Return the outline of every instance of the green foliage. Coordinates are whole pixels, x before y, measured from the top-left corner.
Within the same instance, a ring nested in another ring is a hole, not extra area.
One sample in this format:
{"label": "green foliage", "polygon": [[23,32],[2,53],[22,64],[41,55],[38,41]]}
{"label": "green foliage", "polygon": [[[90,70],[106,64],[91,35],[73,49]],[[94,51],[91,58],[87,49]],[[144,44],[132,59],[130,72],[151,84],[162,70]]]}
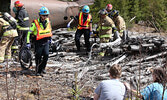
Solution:
{"label": "green foliage", "polygon": [[75,74],[75,81],[71,84],[73,84],[72,87],[71,91],[70,89],[70,94],[72,94],[73,95],[72,100],[80,100],[80,94],[82,93],[82,89],[79,89],[77,77],[77,71]]}
{"label": "green foliage", "polygon": [[111,3],[113,5],[113,9],[115,9],[119,11],[120,15],[124,18],[127,25],[127,26],[131,26],[129,20],[135,16],[137,17],[132,22],[138,23],[140,21],[148,21],[154,24],[154,26],[152,25],[153,27],[157,27],[160,30],[167,30],[167,0],[95,0],[95,2],[94,4],[90,6],[92,17],[93,15],[93,23],[97,23],[99,21],[98,14],[99,10],[103,9],[105,8],[107,4]]}

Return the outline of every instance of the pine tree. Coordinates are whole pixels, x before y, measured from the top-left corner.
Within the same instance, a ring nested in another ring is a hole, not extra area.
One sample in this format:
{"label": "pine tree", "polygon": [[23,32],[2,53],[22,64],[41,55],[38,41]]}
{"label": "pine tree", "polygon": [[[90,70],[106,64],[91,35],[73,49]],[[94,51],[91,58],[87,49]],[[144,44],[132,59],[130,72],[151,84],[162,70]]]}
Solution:
{"label": "pine tree", "polygon": [[135,16],[136,16],[135,21],[137,23],[142,20],[142,21],[151,22],[153,27],[157,27],[158,29],[162,29],[167,30],[167,5],[167,0],[95,0],[95,3],[89,8],[91,8],[91,12],[93,17],[93,22],[96,23],[99,21],[98,16],[99,9],[100,10],[105,8],[108,3],[109,5],[109,3],[113,5],[113,9],[118,10],[120,14],[125,20],[126,24],[129,25],[129,20]]}
{"label": "pine tree", "polygon": [[105,0],[95,0],[94,4],[90,6],[91,11],[90,9],[93,19],[93,23],[97,23],[99,21],[98,17],[98,13],[100,10],[105,8],[106,4],[105,5]]}

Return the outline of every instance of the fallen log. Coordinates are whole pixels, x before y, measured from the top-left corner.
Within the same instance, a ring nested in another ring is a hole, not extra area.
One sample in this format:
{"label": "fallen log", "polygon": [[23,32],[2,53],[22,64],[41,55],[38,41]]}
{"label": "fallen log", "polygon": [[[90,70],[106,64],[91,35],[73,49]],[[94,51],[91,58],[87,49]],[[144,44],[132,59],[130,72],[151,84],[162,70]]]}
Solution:
{"label": "fallen log", "polygon": [[108,48],[106,47],[114,48],[112,47],[117,46],[121,44],[121,38],[117,38],[115,41],[106,43],[100,43],[100,48]]}
{"label": "fallen log", "polygon": [[128,50],[133,52],[137,52],[135,51],[139,52],[140,48],[140,46],[138,45],[129,45]]}
{"label": "fallen log", "polygon": [[111,51],[112,54],[121,54],[123,51],[123,49],[119,48],[112,48]]}
{"label": "fallen log", "polygon": [[167,52],[161,52],[163,53],[159,53],[155,55],[147,57],[148,58],[143,58],[136,60],[132,61],[125,65],[131,65],[132,64],[141,62],[150,60],[154,58],[160,57],[161,56],[165,56],[167,53]]}
{"label": "fallen log", "polygon": [[[109,63],[110,66],[114,66],[112,65],[117,64],[121,61],[126,58],[127,55],[124,55],[122,56],[118,59],[112,63],[111,64]],[[108,65],[108,64],[107,63],[107,65]]]}
{"label": "fallen log", "polygon": [[89,67],[84,67],[80,73],[78,74],[77,79],[78,80],[80,80],[85,73],[89,70]]}

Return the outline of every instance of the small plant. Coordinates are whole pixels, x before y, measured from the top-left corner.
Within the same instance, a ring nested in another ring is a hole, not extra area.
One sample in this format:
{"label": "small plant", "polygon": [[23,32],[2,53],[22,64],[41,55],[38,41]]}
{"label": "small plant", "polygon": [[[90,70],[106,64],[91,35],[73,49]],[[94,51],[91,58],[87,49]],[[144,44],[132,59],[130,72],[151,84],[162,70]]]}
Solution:
{"label": "small plant", "polygon": [[72,94],[73,95],[72,100],[80,100],[80,95],[82,91],[82,89],[79,89],[77,77],[77,71],[75,74],[75,81],[72,82],[72,89],[70,90],[70,94]]}

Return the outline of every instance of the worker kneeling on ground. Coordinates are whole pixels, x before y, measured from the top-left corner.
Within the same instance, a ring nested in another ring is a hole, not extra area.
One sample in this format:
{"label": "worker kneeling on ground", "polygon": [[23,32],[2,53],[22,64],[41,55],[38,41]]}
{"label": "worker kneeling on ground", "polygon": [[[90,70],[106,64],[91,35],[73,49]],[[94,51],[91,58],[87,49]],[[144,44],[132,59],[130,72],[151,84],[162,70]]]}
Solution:
{"label": "worker kneeling on ground", "polygon": [[27,47],[30,48],[30,44],[29,37],[30,39],[30,34],[33,33],[34,38],[35,50],[35,54],[36,70],[36,75],[38,76],[42,74],[42,73],[44,74],[46,73],[45,68],[48,60],[49,52],[49,45],[51,42],[51,38],[52,34],[51,29],[52,31],[51,26],[48,16],[50,14],[48,9],[45,7],[41,7],[39,11],[39,16],[41,17],[33,21],[33,23],[31,25],[30,30],[32,31],[28,32],[27,39]]}
{"label": "worker kneeling on ground", "polygon": [[120,16],[118,11],[117,10],[113,10],[111,13],[111,15],[110,15],[116,26],[118,30],[123,41],[123,42],[127,42],[126,41],[128,37],[128,34],[126,30],[126,25],[124,19]]}
{"label": "worker kneeling on ground", "polygon": [[[12,23],[13,20],[11,20],[11,18],[14,19],[15,20],[11,15],[11,17],[7,17],[10,16],[8,13],[4,13],[3,15],[0,11],[0,35],[1,39],[0,44],[0,63],[4,62],[5,59],[9,60],[11,57],[11,47],[14,41],[14,37],[18,36],[18,34],[16,28],[16,23]],[[8,16],[4,16],[7,15],[8,15]]]}
{"label": "worker kneeling on ground", "polygon": [[[100,21],[99,26],[97,30],[98,32],[99,30],[100,43],[106,43],[110,42],[110,41],[112,37],[112,33],[114,30],[114,40],[117,40],[115,39],[120,38],[119,35],[119,34],[112,19],[106,15],[108,14],[106,10],[104,9],[102,9],[102,11],[101,9],[99,13],[100,17]],[[102,50],[102,52],[100,52],[100,55],[103,56],[105,55],[106,50]]]}

